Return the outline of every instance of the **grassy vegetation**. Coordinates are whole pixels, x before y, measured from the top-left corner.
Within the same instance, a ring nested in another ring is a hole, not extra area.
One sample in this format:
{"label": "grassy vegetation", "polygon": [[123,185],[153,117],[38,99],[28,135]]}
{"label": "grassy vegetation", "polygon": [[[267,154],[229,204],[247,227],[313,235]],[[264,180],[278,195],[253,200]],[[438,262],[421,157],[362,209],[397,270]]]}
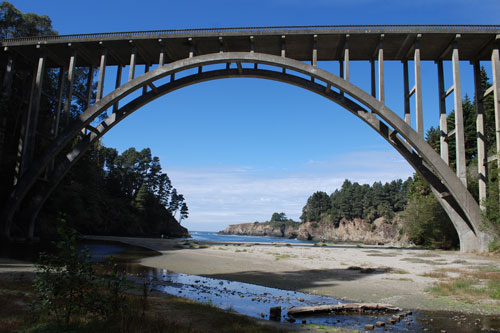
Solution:
{"label": "grassy vegetation", "polygon": [[418,253],[414,255],[415,257],[426,258],[436,257],[440,257],[440,255],[436,253],[430,252],[426,252],[422,253]]}
{"label": "grassy vegetation", "polygon": [[399,253],[371,253],[367,254],[367,256],[371,256],[384,257],[395,257],[399,255]]}
{"label": "grassy vegetation", "polygon": [[[491,265],[493,266],[471,266],[467,269],[449,268],[445,268],[441,269],[437,272],[429,273],[428,276],[441,279],[427,290],[437,296],[447,296],[466,303],[473,304],[485,303],[500,308],[500,267]],[[452,272],[460,276],[456,278],[450,278],[445,272]]]}
{"label": "grassy vegetation", "polygon": [[401,269],[395,269],[397,270],[391,269],[390,269],[386,271],[386,273],[393,274],[409,274],[409,272],[405,270]]}
{"label": "grassy vegetation", "polygon": [[445,272],[441,271],[432,271],[434,272],[429,272],[419,275],[425,277],[435,278],[440,279],[449,277],[447,276],[449,275]]}
{"label": "grassy vegetation", "polygon": [[407,261],[413,263],[420,263],[432,265],[445,265],[446,263],[438,261],[428,260],[423,259],[419,258],[402,258],[401,261]]}

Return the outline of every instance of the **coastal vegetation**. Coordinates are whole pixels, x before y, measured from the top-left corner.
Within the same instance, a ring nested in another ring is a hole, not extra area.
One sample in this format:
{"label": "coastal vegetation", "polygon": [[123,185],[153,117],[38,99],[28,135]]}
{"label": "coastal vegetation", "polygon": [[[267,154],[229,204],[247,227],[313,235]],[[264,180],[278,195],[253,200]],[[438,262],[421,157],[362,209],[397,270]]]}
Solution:
{"label": "coastal vegetation", "polygon": [[[167,174],[162,169],[159,158],[153,155],[149,148],[138,150],[130,148],[120,153],[115,149],[106,147],[99,142],[90,148],[79,162],[75,164],[45,204],[39,214],[36,233],[39,237],[50,238],[56,234],[58,215],[63,212],[79,232],[88,234],[145,235],[181,237],[189,234],[177,221],[188,217],[189,211],[184,198],[172,184]],[[86,109],[88,104],[87,99],[78,96],[90,96],[90,103],[94,103],[96,86],[87,86],[88,68],[76,67],[69,114],[56,115],[57,101],[46,96],[57,96],[59,69],[49,69],[44,80],[44,93],[41,99],[41,109],[37,129],[37,147],[33,154],[35,159],[41,155],[64,125],[72,121]],[[21,68],[16,71],[16,76],[23,79],[13,81],[12,91],[21,97],[7,100],[2,97],[0,103],[0,198],[4,203],[11,192],[15,177],[14,171],[19,162],[18,146],[23,136],[23,122],[19,118],[26,97],[23,93],[29,92],[32,72]],[[31,13],[22,13],[9,2],[3,1],[0,5],[0,38],[57,34],[48,16]],[[12,235],[26,235],[26,224],[16,223]],[[68,153],[81,139],[77,138],[70,146],[63,149]],[[66,90],[60,96],[68,96]],[[99,119],[105,118],[106,114],[102,114]]]}

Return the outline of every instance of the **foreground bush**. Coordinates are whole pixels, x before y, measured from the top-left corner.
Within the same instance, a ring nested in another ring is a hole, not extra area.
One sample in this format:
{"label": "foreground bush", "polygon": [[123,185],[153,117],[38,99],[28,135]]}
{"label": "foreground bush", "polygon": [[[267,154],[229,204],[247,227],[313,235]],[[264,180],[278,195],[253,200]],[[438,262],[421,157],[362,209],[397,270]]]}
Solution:
{"label": "foreground bush", "polygon": [[125,304],[122,294],[126,285],[125,277],[117,272],[117,267],[111,259],[112,272],[108,275],[98,275],[91,263],[88,249],[78,250],[76,231],[67,225],[65,219],[59,219],[58,233],[60,237],[59,241],[54,243],[58,251],[57,255],[42,253],[36,266],[37,270],[34,287],[38,293],[38,301],[35,305],[40,309],[42,314],[54,316],[58,325],[65,327],[69,326],[74,315],[82,316],[99,317],[103,319],[108,319],[116,315],[122,310]]}

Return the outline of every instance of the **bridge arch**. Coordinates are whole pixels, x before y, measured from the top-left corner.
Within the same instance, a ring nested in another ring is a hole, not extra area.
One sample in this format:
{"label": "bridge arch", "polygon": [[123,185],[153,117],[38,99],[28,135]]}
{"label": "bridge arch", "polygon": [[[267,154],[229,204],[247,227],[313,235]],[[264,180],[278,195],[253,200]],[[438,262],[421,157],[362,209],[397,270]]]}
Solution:
{"label": "bridge arch", "polygon": [[[364,121],[392,145],[427,182],[453,222],[459,236],[461,251],[486,251],[489,240],[488,236],[481,228],[481,214],[479,206],[467,189],[451,169],[421,136],[385,105],[355,85],[333,74],[321,69],[293,59],[267,54],[248,52],[226,52],[215,54],[208,54],[184,59],[159,67],[132,80],[111,92],[80,115],[52,144],[40,160],[34,162],[16,186],[10,197],[3,215],[5,235],[9,236],[14,216],[21,202],[33,187],[38,177],[67,144],[84,130],[89,131],[54,169],[49,176],[49,182],[35,193],[29,206],[30,218],[29,236],[33,236],[36,216],[47,198],[67,172],[92,144],[123,119],[146,104],[164,95],[187,86],[206,81],[224,78],[249,77],[276,80],[303,88],[325,97],[338,104]],[[98,116],[124,98],[144,87],[150,87],[148,91],[124,105],[94,128],[91,124]],[[213,70],[190,75],[175,80],[174,75],[180,72],[213,64],[236,64],[236,68]],[[155,81],[171,75],[173,80],[158,87],[154,85]],[[281,69],[277,72],[269,69],[259,69],[257,65],[269,65]],[[242,63],[255,64],[253,68],[242,67]],[[296,72],[311,78],[307,79],[293,73]]]}

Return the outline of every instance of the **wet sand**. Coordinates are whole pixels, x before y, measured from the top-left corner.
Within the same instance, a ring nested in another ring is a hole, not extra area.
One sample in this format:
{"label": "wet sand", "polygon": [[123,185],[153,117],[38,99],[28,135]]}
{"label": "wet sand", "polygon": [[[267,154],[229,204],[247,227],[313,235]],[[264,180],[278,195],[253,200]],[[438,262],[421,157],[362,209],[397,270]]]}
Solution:
{"label": "wet sand", "polygon": [[[445,298],[436,298],[425,291],[438,280],[427,275],[438,272],[442,268],[467,269],[472,266],[484,265],[500,267],[500,258],[461,253],[456,251],[433,251],[417,249],[405,249],[374,246],[336,245],[318,247],[301,244],[286,245],[282,243],[278,244],[260,244],[199,242],[200,248],[192,248],[176,240],[118,237],[96,237],[88,238],[111,240],[142,246],[160,252],[161,256],[145,258],[140,263],[146,266],[160,268],[179,273],[192,274],[256,284],[283,289],[294,290],[331,296],[351,301],[386,303],[404,308],[430,310],[446,310],[487,313],[488,307],[480,307],[475,304],[465,308],[462,303],[454,303]],[[453,277],[453,273],[448,272],[449,277]]]}

